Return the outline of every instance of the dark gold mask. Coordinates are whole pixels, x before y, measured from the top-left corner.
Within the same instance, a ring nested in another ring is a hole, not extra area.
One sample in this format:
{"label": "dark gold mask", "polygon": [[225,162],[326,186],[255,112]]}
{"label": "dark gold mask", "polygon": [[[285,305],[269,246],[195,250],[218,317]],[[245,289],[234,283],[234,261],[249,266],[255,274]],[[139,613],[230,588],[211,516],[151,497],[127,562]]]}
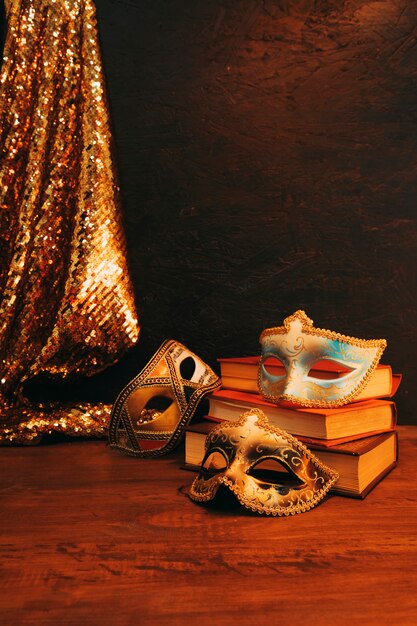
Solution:
{"label": "dark gold mask", "polygon": [[144,457],[155,457],[168,453],[180,442],[185,428],[193,416],[199,402],[204,395],[220,387],[220,380],[212,370],[199,357],[175,340],[166,340],[144,368],[119,394],[112,411],[109,430],[110,445],[135,456]]}
{"label": "dark gold mask", "polygon": [[271,425],[263,412],[257,409],[253,409],[243,414],[237,422],[228,422],[218,426],[206,437],[206,451],[199,474],[191,486],[190,495],[192,499],[202,502],[213,500],[220,486],[224,485],[234,493],[242,505],[256,512],[281,516],[299,513],[309,510],[321,501],[338,477],[337,473],[325,466],[299,441],[287,433]]}

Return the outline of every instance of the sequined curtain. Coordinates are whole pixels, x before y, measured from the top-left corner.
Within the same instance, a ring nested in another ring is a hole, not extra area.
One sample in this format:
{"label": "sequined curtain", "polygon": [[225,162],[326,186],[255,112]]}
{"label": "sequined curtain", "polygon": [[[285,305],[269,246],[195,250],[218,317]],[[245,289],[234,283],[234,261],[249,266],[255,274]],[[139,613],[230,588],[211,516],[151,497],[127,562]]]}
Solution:
{"label": "sequined curtain", "polygon": [[25,383],[40,373],[61,378],[77,375],[91,375],[116,361],[120,355],[138,340],[139,329],[127,266],[119,205],[119,194],[111,149],[111,136],[97,32],[94,4],[89,0],[5,0],[7,28],[0,88],[0,348],[1,355],[0,392],[1,423],[0,443],[28,443],[38,441],[43,433],[58,431],[76,435],[101,435],[105,433],[110,407],[103,405],[93,406],[80,403],[69,406],[48,405],[34,406],[25,396]]}

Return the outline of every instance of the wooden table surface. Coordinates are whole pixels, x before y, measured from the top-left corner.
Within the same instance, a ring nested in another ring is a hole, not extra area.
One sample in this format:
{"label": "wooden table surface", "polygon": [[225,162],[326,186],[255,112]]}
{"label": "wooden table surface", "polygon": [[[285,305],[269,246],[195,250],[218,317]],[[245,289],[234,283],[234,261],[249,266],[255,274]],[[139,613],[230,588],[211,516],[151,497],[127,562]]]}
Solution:
{"label": "wooden table surface", "polygon": [[180,452],[157,461],[131,458],[109,449],[104,441],[78,442],[1,450],[1,579],[0,624],[5,625],[101,625],[243,624],[306,624],[417,625],[417,426],[400,426],[400,465],[363,501],[331,496],[313,511],[289,518],[270,518],[247,513],[237,505],[210,508],[192,502],[185,493],[194,475],[180,468]]}

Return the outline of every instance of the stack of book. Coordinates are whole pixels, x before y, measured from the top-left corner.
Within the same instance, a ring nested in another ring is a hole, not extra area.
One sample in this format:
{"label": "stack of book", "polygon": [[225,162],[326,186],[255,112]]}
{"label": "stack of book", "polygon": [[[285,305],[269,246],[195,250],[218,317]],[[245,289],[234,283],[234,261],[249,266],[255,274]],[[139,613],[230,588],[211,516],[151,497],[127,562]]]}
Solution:
{"label": "stack of book", "polygon": [[[334,493],[362,498],[396,465],[398,455],[396,426],[397,418],[396,406],[392,399],[401,381],[401,375],[392,373],[390,365],[378,365],[366,386],[353,402],[337,408],[306,408],[282,406],[265,401],[258,393],[257,374],[260,357],[219,358],[222,388],[208,396],[208,414],[200,421],[189,426],[185,438],[185,468],[197,469],[203,459],[205,437],[216,424],[223,421],[237,420],[242,413],[253,408],[261,408],[272,424],[296,436],[324,463],[339,473],[339,479],[333,488]],[[310,375],[320,378],[342,377],[347,371],[331,362],[324,361],[316,365]],[[284,371],[275,360],[265,364],[269,371],[276,375],[283,375]]]}

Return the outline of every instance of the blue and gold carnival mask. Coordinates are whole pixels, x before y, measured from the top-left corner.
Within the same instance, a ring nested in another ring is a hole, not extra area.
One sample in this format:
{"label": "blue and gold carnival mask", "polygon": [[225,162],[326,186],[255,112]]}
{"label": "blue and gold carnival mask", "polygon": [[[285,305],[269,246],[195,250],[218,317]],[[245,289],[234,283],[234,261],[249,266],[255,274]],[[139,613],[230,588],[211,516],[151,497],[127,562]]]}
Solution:
{"label": "blue and gold carnival mask", "polygon": [[[274,403],[287,402],[300,406],[313,407],[337,407],[353,401],[365,386],[376,367],[386,346],[385,339],[366,340],[350,337],[332,331],[315,328],[311,319],[303,311],[299,310],[292,315],[286,318],[283,326],[265,329],[261,334],[260,339],[262,353],[259,367],[258,384],[261,395],[267,400]],[[343,375],[326,379],[316,377],[313,372],[315,364],[324,360],[335,362],[346,370]],[[272,358],[280,362],[285,368],[283,375],[273,375],[267,368],[265,361]]]}

